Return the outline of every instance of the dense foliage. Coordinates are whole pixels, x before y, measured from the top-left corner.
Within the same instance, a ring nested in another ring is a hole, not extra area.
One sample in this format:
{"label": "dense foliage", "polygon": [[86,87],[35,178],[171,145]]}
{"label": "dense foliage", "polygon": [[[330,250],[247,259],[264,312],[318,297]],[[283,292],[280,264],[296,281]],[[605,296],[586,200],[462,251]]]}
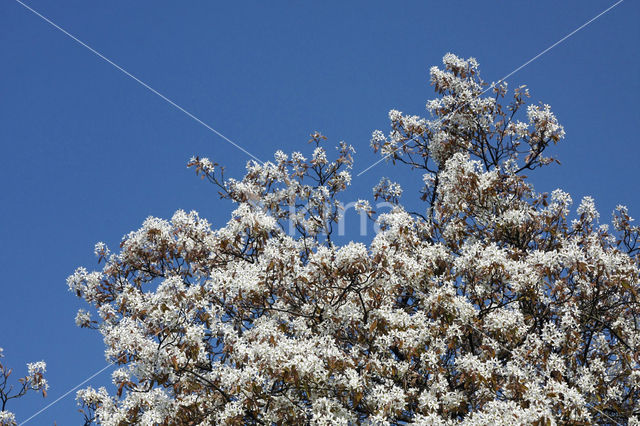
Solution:
{"label": "dense foliage", "polygon": [[103,270],[90,272],[81,267],[68,279],[69,288],[95,308],[97,320],[87,311],[78,312],[77,324],[103,333],[107,359],[119,365],[113,376],[114,390],[88,388],[78,393],[87,419],[104,425],[137,424],[506,424],[638,424],[640,383],[639,231],[623,206],[615,211],[611,229],[601,224],[592,199],[583,198],[571,220],[571,196],[559,189],[550,194],[537,194],[523,173],[553,163],[546,150],[565,136],[548,105],[527,105],[528,91],[523,86],[509,93],[506,84],[488,85],[479,77],[477,61],[447,54],[442,68],[431,68],[431,81],[439,97],[427,103],[430,119],[390,111],[391,131],[373,133],[372,146],[396,166],[421,170],[423,211],[410,213],[399,203],[402,188],[386,178],[374,189],[375,196],[395,206],[390,212],[377,215],[365,199],[357,207],[379,222],[380,230],[368,245],[357,241],[338,246],[333,235],[341,216],[340,194],[351,182],[352,148],[342,142],[333,161],[324,149],[324,136],[312,134],[313,154],[277,152],[272,163],[250,162],[242,180],[225,178],[223,168],[205,158],[194,158],[189,164],[237,206],[226,226],[214,230],[198,213],[177,211],[171,220],[148,218],[140,229],[127,235],[114,254],[102,243],[95,246]]}

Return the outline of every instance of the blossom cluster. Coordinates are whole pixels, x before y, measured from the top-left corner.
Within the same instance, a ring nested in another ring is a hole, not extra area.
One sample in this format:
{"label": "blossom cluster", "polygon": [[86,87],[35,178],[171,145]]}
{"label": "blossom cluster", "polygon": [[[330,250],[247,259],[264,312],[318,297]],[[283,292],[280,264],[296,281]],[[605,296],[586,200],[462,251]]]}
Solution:
{"label": "blossom cluster", "polygon": [[[516,121],[527,91],[518,87],[511,103],[503,108],[498,101],[506,96],[506,84],[496,85],[493,98],[484,98],[477,61],[446,55],[443,70],[432,68],[430,76],[440,98],[427,105],[438,120],[428,120],[392,111],[390,136],[375,132],[372,145],[395,162],[423,170],[425,177],[421,195],[426,204],[424,213],[410,213],[398,202],[403,188],[384,178],[374,192],[394,204],[392,210],[379,215],[380,230],[371,241],[338,245],[332,238],[340,213],[338,196],[349,185],[352,148],[341,142],[336,160],[323,148],[324,136],[314,132],[312,155],[276,153],[274,162],[250,163],[242,180],[224,178],[224,169],[197,157],[189,164],[237,206],[228,222],[217,229],[195,212],[177,211],[171,219],[148,218],[139,230],[128,233],[115,253],[99,243],[95,251],[104,268],[93,273],[81,267],[67,280],[70,289],[94,307],[96,319],[81,310],[76,323],[102,333],[108,360],[120,366],[112,375],[114,390],[86,388],[77,394],[81,405],[101,424],[408,424],[491,424],[624,423],[640,414],[640,345],[638,287],[640,280],[640,239],[626,208],[617,209],[613,233],[599,224],[593,200],[585,197],[571,220],[571,196],[557,189],[551,195],[537,193],[521,172],[549,164],[543,152],[565,134],[548,107],[527,109],[529,122]],[[356,207],[373,215],[369,202],[363,199]]]}
{"label": "blossom cluster", "polygon": [[44,376],[46,369],[46,363],[42,361],[27,364],[28,375],[22,377],[17,380],[19,386],[16,387],[10,383],[9,379],[13,370],[4,365],[1,359],[4,357],[4,352],[2,347],[0,347],[0,426],[13,426],[17,425],[15,414],[7,409],[9,401],[19,398],[33,390],[40,391],[44,397],[47,395],[48,383]]}

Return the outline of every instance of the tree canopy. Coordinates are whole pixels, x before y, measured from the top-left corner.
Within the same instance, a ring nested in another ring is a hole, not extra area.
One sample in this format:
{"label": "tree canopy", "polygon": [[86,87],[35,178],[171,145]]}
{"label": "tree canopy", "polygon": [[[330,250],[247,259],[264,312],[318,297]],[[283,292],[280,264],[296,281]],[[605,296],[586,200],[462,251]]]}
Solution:
{"label": "tree canopy", "polygon": [[107,359],[119,366],[113,374],[114,390],[86,388],[78,393],[87,421],[105,425],[138,424],[506,424],[623,424],[640,416],[640,308],[638,304],[640,265],[639,229],[624,206],[615,210],[611,226],[601,225],[592,198],[582,199],[572,220],[570,195],[560,190],[538,194],[524,174],[554,162],[547,149],[564,138],[564,131],[548,105],[530,105],[526,86],[509,90],[505,82],[489,85],[480,78],[477,60],[445,55],[442,68],[432,67],[430,75],[437,97],[427,103],[428,119],[391,110],[389,132],[374,131],[370,145],[394,166],[418,170],[423,178],[415,193],[423,202],[421,211],[411,212],[401,204],[402,187],[385,177],[374,189],[374,197],[394,205],[390,212],[377,215],[366,198],[357,202],[357,209],[377,221],[380,229],[370,242],[337,244],[334,237],[343,213],[340,197],[351,181],[353,147],[341,142],[332,156],[321,133],[313,133],[311,154],[276,152],[272,162],[249,162],[243,179],[227,178],[223,167],[207,158],[195,157],[188,164],[236,206],[228,223],[217,230],[195,212],[177,211],[170,220],[149,217],[139,229],[126,235],[115,253],[100,242],[95,248],[102,270],[77,269],[68,279],[69,288],[93,307],[77,314],[77,325],[98,330],[104,337]]}

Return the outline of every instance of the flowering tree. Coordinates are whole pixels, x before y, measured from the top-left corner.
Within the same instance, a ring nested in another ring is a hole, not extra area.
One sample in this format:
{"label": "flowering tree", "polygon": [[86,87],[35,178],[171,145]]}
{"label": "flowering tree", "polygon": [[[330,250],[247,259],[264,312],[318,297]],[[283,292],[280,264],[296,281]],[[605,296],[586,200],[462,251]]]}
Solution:
{"label": "flowering tree", "polygon": [[371,145],[392,163],[420,170],[424,179],[419,193],[426,206],[422,212],[410,213],[398,202],[403,189],[386,178],[374,190],[375,196],[395,206],[389,213],[376,215],[366,200],[358,203],[359,209],[377,220],[381,230],[368,245],[355,242],[337,246],[334,232],[341,215],[339,195],[351,183],[352,147],[341,143],[335,159],[329,160],[321,134],[312,135],[313,155],[276,153],[274,162],[250,163],[242,180],[226,179],[223,168],[205,158],[193,158],[189,165],[237,206],[227,224],[216,230],[195,212],[177,211],[170,221],[149,217],[140,229],[125,236],[116,254],[100,243],[95,250],[103,269],[92,273],[81,267],[68,279],[69,288],[96,308],[98,320],[83,310],[77,316],[78,325],[99,330],[104,337],[107,358],[119,366],[113,374],[115,393],[89,388],[77,393],[90,419],[105,425],[131,424],[480,424],[629,423],[640,414],[640,307],[638,303],[640,232],[623,206],[614,212],[612,229],[600,224],[592,198],[582,199],[575,220],[570,219],[571,197],[563,191],[537,194],[523,173],[553,163],[546,149],[561,140],[565,133],[548,106],[526,105],[527,89],[520,86],[509,97],[506,83],[489,86],[479,77],[477,61],[445,55],[443,69],[431,68],[431,80],[439,97],[427,104],[430,119],[390,111],[391,132],[374,132]]}
{"label": "flowering tree", "polygon": [[9,378],[12,374],[12,370],[2,363],[1,360],[4,356],[2,347],[0,349],[0,426],[11,426],[16,425],[15,415],[7,409],[8,402],[13,399],[19,398],[23,396],[28,392],[33,390],[40,391],[44,397],[48,388],[48,384],[44,376],[46,369],[46,363],[42,361],[27,364],[28,374],[24,377],[18,379],[19,386],[16,388],[11,384]]}

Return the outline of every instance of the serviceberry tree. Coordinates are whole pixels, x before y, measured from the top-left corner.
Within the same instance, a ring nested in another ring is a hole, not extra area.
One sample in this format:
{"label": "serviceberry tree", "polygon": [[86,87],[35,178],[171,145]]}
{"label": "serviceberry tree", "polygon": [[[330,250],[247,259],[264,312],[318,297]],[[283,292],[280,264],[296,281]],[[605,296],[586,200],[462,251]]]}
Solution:
{"label": "serviceberry tree", "polygon": [[87,388],[77,394],[90,419],[105,425],[138,424],[507,424],[637,424],[640,413],[640,307],[638,303],[640,264],[639,230],[624,207],[617,207],[611,229],[600,223],[592,198],[582,199],[572,220],[570,195],[558,189],[550,194],[535,192],[524,173],[553,163],[547,149],[562,140],[565,134],[548,105],[527,105],[528,90],[521,86],[510,93],[505,82],[488,86],[480,77],[476,60],[445,55],[443,68],[431,68],[431,82],[439,97],[427,103],[429,119],[390,111],[391,131],[373,133],[372,147],[393,164],[419,170],[424,179],[416,192],[424,202],[422,211],[408,212],[399,201],[403,188],[385,177],[374,190],[375,197],[394,205],[390,212],[376,215],[367,199],[358,202],[358,208],[376,220],[380,230],[371,241],[338,245],[334,236],[342,212],[339,198],[351,181],[352,147],[341,142],[334,159],[325,151],[323,135],[312,134],[313,154],[277,152],[270,163],[249,162],[242,180],[227,178],[222,167],[206,158],[193,157],[189,165],[237,207],[227,223],[217,230],[195,212],[178,211],[170,220],[148,218],[140,229],[127,235],[114,254],[101,242],[95,250],[103,269],[92,273],[81,267],[68,279],[69,288],[93,307],[99,318],[79,311],[77,324],[103,333],[107,358],[119,366],[113,374],[114,390]]}

